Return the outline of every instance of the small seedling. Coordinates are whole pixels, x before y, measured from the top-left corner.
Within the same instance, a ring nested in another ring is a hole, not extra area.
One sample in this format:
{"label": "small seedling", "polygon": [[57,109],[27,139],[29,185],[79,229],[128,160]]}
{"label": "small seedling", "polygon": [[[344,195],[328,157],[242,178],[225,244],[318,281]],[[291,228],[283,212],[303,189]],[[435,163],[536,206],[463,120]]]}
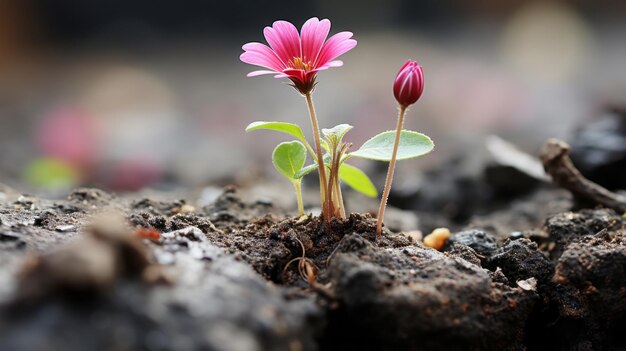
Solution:
{"label": "small seedling", "polygon": [[[300,126],[294,123],[270,121],[262,121],[251,123],[245,131],[264,130],[273,130],[293,136],[298,140],[281,144],[274,150],[273,161],[277,169],[295,185],[298,201],[299,213],[303,213],[302,200],[300,192],[301,178],[316,170],[319,174],[321,205],[323,222],[328,223],[336,218],[344,219],[346,215],[341,188],[341,181],[366,196],[375,197],[379,195],[370,178],[361,170],[345,162],[354,157],[389,162],[392,170],[397,160],[413,158],[429,153],[434,146],[430,138],[418,132],[403,130],[400,122],[396,131],[383,132],[371,138],[355,151],[349,152],[352,144],[344,141],[345,135],[354,127],[347,124],[340,124],[332,128],[320,130],[313,102],[312,95],[317,83],[316,78],[319,71],[341,66],[343,62],[334,59],[357,46],[351,32],[341,32],[327,39],[330,29],[330,21],[311,18],[303,26],[300,33],[292,23],[284,21],[275,21],[272,27],[264,28],[264,34],[269,46],[259,43],[248,43],[243,46],[244,53],[239,58],[244,62],[265,68],[249,73],[249,77],[267,74],[272,74],[277,78],[287,78],[291,80],[292,85],[306,100],[313,136],[313,147],[307,140]],[[391,183],[388,176],[378,221],[382,221],[386,201]],[[416,86],[403,84],[401,91],[405,93],[404,97],[413,97],[405,94],[415,90]],[[307,152],[314,159],[312,164],[304,166]],[[401,111],[401,121],[403,120],[407,105]]]}

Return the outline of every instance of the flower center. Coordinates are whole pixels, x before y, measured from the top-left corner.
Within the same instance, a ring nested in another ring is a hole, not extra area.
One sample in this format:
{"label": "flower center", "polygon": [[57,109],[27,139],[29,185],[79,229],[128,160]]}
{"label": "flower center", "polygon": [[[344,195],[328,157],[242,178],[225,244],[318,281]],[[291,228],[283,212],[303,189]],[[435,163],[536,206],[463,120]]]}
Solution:
{"label": "flower center", "polygon": [[294,69],[300,69],[306,71],[310,71],[312,67],[312,63],[310,61],[304,62],[303,58],[301,57],[294,57],[294,58],[288,61],[289,66],[293,68]]}

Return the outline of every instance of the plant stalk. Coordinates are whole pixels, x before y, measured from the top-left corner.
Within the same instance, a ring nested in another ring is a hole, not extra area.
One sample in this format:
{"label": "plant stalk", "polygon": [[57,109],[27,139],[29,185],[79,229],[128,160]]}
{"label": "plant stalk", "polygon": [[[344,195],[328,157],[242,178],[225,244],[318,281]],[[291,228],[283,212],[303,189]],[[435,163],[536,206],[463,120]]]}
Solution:
{"label": "plant stalk", "polygon": [[297,181],[293,181],[293,184],[295,188],[297,200],[298,208],[299,215],[301,216],[305,214],[304,210],[303,203],[301,188],[301,182],[302,181],[298,180]]}
{"label": "plant stalk", "polygon": [[403,128],[405,113],[407,109],[407,106],[400,106],[399,109],[394,147],[393,149],[391,161],[390,161],[387,175],[384,189],[377,217],[377,226],[376,228],[377,238],[380,239],[382,232],[382,224],[385,211],[391,186],[395,169],[396,159],[400,140],[401,132]]}
{"label": "plant stalk", "polygon": [[317,120],[311,92],[305,94],[313,131],[314,140],[316,149],[317,159],[320,181],[320,192],[322,207],[322,217],[325,222],[331,219],[331,215],[328,208],[326,198],[328,197],[326,193],[326,186],[327,182],[326,171],[324,163],[318,122]]}
{"label": "plant stalk", "polygon": [[343,201],[343,198],[340,185],[339,175],[338,175],[334,183],[334,189],[339,207],[340,215],[342,219],[346,219],[345,205]]}

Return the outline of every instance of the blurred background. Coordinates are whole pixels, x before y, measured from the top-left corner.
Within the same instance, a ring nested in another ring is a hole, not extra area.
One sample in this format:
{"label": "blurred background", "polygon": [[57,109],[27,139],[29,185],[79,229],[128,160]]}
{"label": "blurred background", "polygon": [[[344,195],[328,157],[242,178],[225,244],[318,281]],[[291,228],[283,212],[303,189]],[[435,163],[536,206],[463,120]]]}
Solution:
{"label": "blurred background", "polygon": [[[603,114],[607,107],[626,103],[626,3],[622,1],[472,1],[358,0],[336,1],[220,1],[0,0],[0,182],[24,191],[51,196],[64,195],[72,187],[87,185],[120,192],[149,188],[165,190],[197,189],[230,183],[252,184],[266,178],[288,187],[273,170],[270,161],[272,148],[284,137],[270,132],[244,133],[245,125],[258,119],[297,122],[310,134],[305,100],[283,82],[269,77],[245,78],[246,73],[255,68],[238,61],[243,43],[263,40],[262,29],[277,19],[289,20],[298,27],[311,16],[332,20],[331,34],[349,29],[360,44],[342,58],[344,67],[320,73],[315,98],[322,126],[349,123],[356,127],[346,138],[357,146],[379,131],[395,128],[396,106],[390,89],[397,70],[407,58],[416,59],[425,67],[426,85],[424,95],[408,114],[407,128],[424,132],[434,139],[437,151],[418,160],[404,161],[399,167],[397,189],[410,188],[422,173],[440,169],[453,160],[460,163],[484,152],[484,137],[493,133],[535,155],[546,137],[570,138],[581,124]],[[377,185],[381,185],[385,165],[365,162],[360,165],[371,172]]]}

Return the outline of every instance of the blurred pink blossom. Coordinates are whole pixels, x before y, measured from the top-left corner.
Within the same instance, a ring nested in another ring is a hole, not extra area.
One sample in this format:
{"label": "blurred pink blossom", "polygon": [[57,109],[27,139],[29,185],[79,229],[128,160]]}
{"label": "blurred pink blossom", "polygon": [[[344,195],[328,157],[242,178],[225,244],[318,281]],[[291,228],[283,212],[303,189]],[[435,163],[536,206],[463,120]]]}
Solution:
{"label": "blurred pink blossom", "polygon": [[85,169],[93,166],[98,156],[97,128],[93,119],[84,112],[77,108],[70,106],[66,106],[55,109],[44,115],[37,128],[35,137],[37,146],[39,150],[44,156],[56,158],[62,160],[79,169]]}
{"label": "blurred pink blossom", "polygon": [[132,158],[130,159],[121,160],[106,168],[104,175],[103,180],[107,187],[116,191],[136,191],[146,186],[153,184],[159,180],[162,175],[162,171],[158,164],[146,159]]}

